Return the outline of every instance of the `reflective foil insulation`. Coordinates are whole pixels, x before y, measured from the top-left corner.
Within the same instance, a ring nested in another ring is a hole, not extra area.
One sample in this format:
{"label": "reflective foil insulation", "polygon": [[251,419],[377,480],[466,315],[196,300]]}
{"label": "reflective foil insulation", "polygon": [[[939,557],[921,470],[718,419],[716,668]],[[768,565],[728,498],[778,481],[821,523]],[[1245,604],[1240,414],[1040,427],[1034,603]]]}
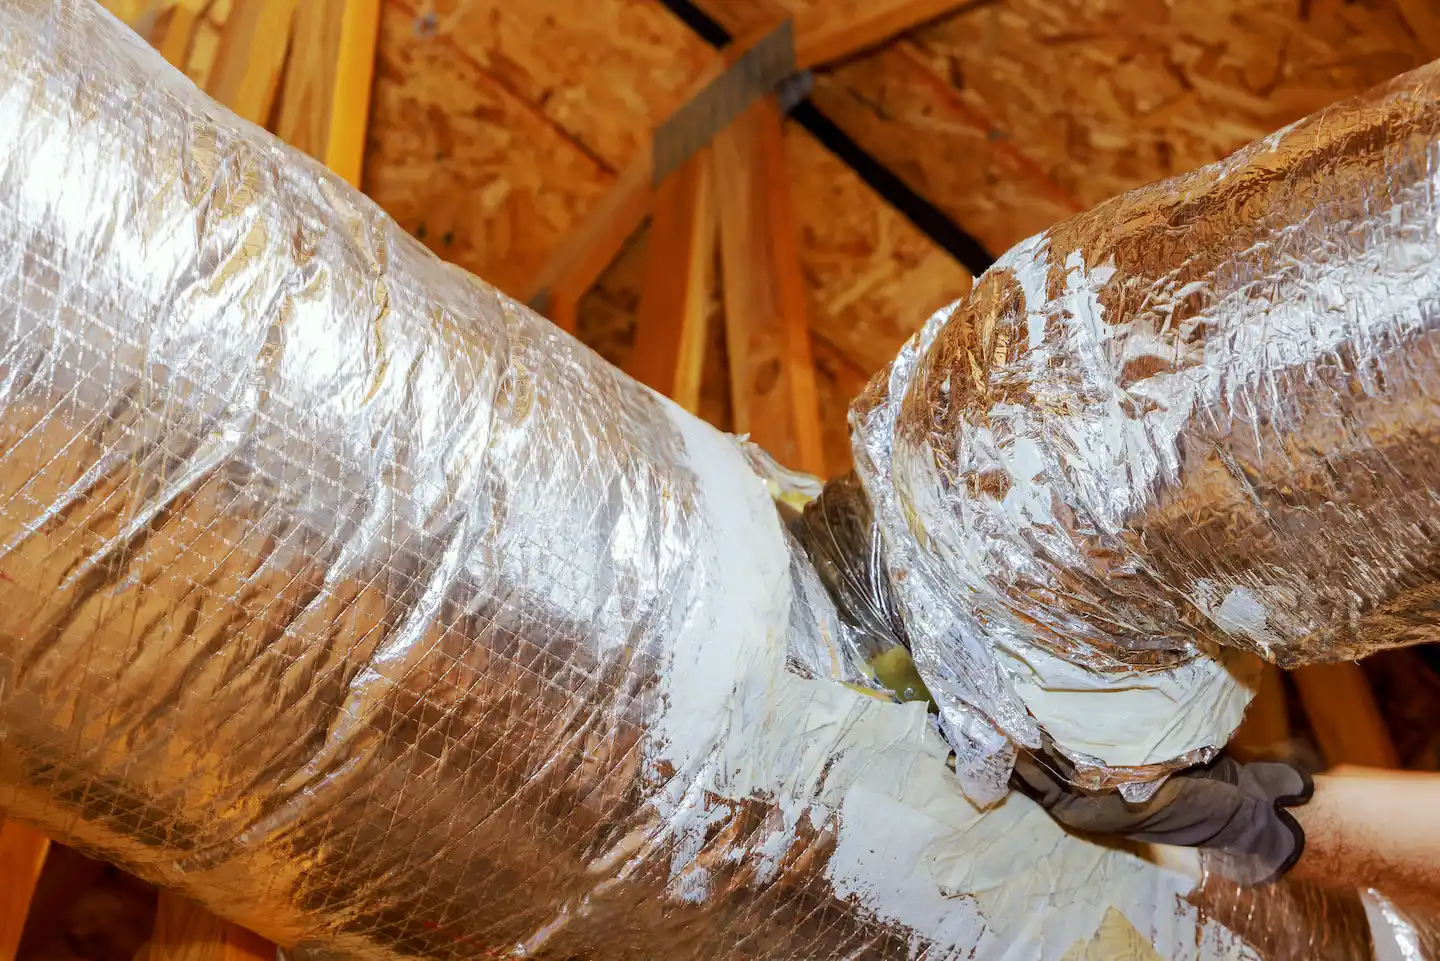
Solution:
{"label": "reflective foil insulation", "polygon": [[[948,764],[957,714],[886,696],[866,672],[895,642],[890,614],[839,601],[844,552],[810,553],[794,509],[815,491],[627,378],[546,322],[433,255],[326,170],[209,101],[138,38],[87,0],[5,0],[0,22],[0,812],[207,904],[303,957],[373,959],[1067,959],[1151,952],[1165,959],[1353,957],[1369,948],[1365,912],[1280,886],[1252,893],[1156,867],[1127,850],[1072,838],[1018,794],[977,805]],[[1008,563],[1037,580],[1000,583],[952,568],[952,595],[989,638],[964,704],[977,739],[1021,709],[996,660],[1023,613],[995,598],[1035,598],[1034,647],[1107,683],[1121,662],[1212,693],[1173,704],[1230,704],[1241,685],[1199,652],[1223,639],[1238,575],[1214,560],[1212,621],[1175,614],[1203,527],[1179,523],[1180,497],[1202,498],[1217,525],[1254,518],[1222,497],[1229,472],[1191,484],[1177,462],[1142,488],[1112,485],[1103,518],[1050,502],[1088,566],[1042,568],[1075,607],[1040,586],[1042,534],[1016,528]],[[1253,186],[1225,215],[1200,202],[1192,235],[1125,268],[1175,272],[1168,317],[1195,324],[1188,271],[1218,271],[1231,242],[1285,267],[1261,286],[1281,314],[1363,268],[1379,307],[1364,323],[1400,325],[1400,293],[1418,283],[1393,246],[1304,247],[1327,234],[1290,222],[1319,208],[1274,205],[1323,162],[1379,211],[1342,236],[1407,237],[1422,260],[1433,238],[1408,200],[1426,152],[1424,74],[1319,123],[1321,128],[1223,169]],[[869,469],[844,493],[886,549],[866,554],[868,584],[888,580],[921,666],[945,663],[918,585],[941,569],[895,567],[966,547],[956,517],[981,517],[952,439],[980,409],[955,361],[968,333],[938,317],[858,408]],[[1205,175],[1089,214],[1018,254],[1052,264],[1132,250],[1128,229],[1161,234],[1171,191],[1209,197]],[[1424,427],[1408,380],[1427,358],[1418,333],[1407,366],[1385,353],[1343,393],[1318,359],[1293,384],[1348,410],[1369,411],[1366,389],[1396,391],[1395,441]],[[974,314],[986,340],[1020,322],[1014,266],[999,268],[953,316]],[[1078,372],[1036,395],[1079,431],[1110,394]],[[1064,368],[1071,313],[1035,308],[1040,344]],[[1133,536],[1154,550],[1113,556],[1111,593],[1098,600],[1101,547]],[[1397,499],[1386,523],[1353,541],[1359,552],[1406,540]],[[1339,651],[1277,619],[1272,649]],[[1225,712],[1194,710],[1204,744],[1224,741]],[[1131,410],[1160,450],[1162,425],[1143,404]],[[1120,627],[1170,623],[1147,647]],[[1383,447],[1421,492],[1415,450],[1405,459]],[[1048,269],[1047,290],[1061,297],[1071,274]],[[991,349],[973,370],[997,369],[1008,354]]]}
{"label": "reflective foil insulation", "polygon": [[[876,524],[917,665],[935,695],[974,792],[998,791],[1012,742],[1037,747],[1046,733],[1100,783],[1142,782],[1224,745],[1252,680],[1251,654],[1286,666],[1358,658],[1378,649],[1435,639],[1440,615],[1440,226],[1436,193],[1440,71],[1432,65],[1300,121],[1216,164],[1122,195],[1024,242],[1000,258],[968,297],[932,318],[852,408],[858,470],[874,504]],[[1199,713],[1144,742],[1095,728],[1094,717],[1123,715],[1112,694],[1153,683],[1170,686]]]}

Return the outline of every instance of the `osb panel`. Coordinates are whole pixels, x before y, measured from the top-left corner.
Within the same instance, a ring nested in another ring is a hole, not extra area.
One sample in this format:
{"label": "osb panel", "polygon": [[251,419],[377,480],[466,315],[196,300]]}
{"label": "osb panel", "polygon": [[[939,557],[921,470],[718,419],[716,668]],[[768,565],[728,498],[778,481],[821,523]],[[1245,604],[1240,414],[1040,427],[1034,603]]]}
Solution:
{"label": "osb panel", "polygon": [[922,196],[934,203],[980,242],[993,256],[1081,208],[1081,202],[1065,193],[999,129],[902,42],[819,75],[813,100],[832,120]]}
{"label": "osb panel", "polygon": [[867,373],[878,369],[890,360],[900,345],[932,312],[963,295],[970,287],[969,273],[870,189],[858,176],[796,124],[786,124],[786,147],[799,240],[801,265],[809,295],[810,324],[815,331],[831,343],[854,365]]}
{"label": "osb panel", "polygon": [[914,46],[933,71],[958,87],[965,101],[990,118],[1000,136],[1011,139],[1068,193],[1088,206],[1124,190],[1213,161],[1299,117],[1427,61],[1428,57],[1390,0],[1079,0],[1009,0],[965,12],[913,35]]}
{"label": "osb panel", "polygon": [[652,128],[670,115],[715,53],[656,0],[388,0],[426,19],[424,28],[453,43],[499,83],[574,138],[577,143],[616,171],[631,161]]}
{"label": "osb panel", "polygon": [[506,291],[518,291],[564,234],[598,198],[613,177],[547,121],[491,78],[452,44],[416,29],[414,15],[398,4],[388,3],[383,7],[364,181],[365,191],[405,228],[441,255]]}

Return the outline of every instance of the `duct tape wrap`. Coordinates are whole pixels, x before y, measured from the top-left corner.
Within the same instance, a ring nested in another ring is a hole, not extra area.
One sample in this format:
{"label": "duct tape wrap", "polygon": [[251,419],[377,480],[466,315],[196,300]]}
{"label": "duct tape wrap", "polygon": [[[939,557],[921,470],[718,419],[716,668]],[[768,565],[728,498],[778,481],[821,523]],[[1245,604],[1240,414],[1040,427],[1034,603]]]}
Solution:
{"label": "duct tape wrap", "polygon": [[[854,406],[855,448],[917,663],[940,703],[976,792],[990,791],[1012,741],[1035,747],[1043,730],[1088,771],[1090,786],[1146,781],[1224,743],[1248,694],[1249,654],[1291,665],[1360,657],[1379,648],[1431,639],[1440,625],[1440,530],[1440,422],[1433,399],[1440,386],[1440,234],[1435,185],[1440,143],[1440,68],[1430,66],[1292,125],[1215,165],[1122,195],[1020,244],[1000,259],[967,298],[932,318]],[[1091,723],[1121,706],[1111,687],[1167,686],[1199,724],[1174,724],[1160,742],[1116,741]]]}
{"label": "duct tape wrap", "polygon": [[[0,18],[0,811],[202,901],[303,956],[365,959],[523,957],[562,959],[1069,958],[1117,930],[1167,959],[1257,958],[1243,926],[1264,914],[1244,892],[1232,925],[1208,918],[1191,878],[1068,835],[1023,796],[980,809],[963,797],[923,703],[898,703],[789,666],[794,650],[821,651],[844,622],[821,572],[790,538],[771,495],[813,497],[752,452],[639,386],[530,312],[436,258],[326,170],[213,104],[121,25],[86,0],[9,0]],[[1310,959],[1333,927],[1317,920],[1263,956]]]}

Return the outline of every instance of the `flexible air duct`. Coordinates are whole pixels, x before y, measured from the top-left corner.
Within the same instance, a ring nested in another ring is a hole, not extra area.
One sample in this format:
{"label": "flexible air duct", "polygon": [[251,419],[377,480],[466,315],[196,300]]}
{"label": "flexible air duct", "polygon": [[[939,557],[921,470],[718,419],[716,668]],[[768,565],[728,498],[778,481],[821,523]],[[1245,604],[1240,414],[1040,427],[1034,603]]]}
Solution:
{"label": "flexible air duct", "polygon": [[[1226,888],[1227,914],[1203,915],[1190,881],[1122,851],[1071,838],[1021,796],[979,808],[963,795],[924,703],[875,697],[826,582],[780,522],[764,460],[627,379],[539,318],[435,257],[328,172],[213,104],[90,0],[7,0],[0,12],[0,811],[177,889],[303,954],[357,958],[896,958],[1059,959],[1096,933],[1131,932],[1166,958],[1316,957],[1340,928],[1315,922],[1267,947],[1247,927],[1270,916]],[[1205,680],[1192,695],[1171,649],[1152,659],[1211,746],[1224,738],[1238,687]],[[1429,75],[1352,111],[1384,113]]]}
{"label": "flexible air duct", "polygon": [[1201,728],[1229,698],[1217,662],[1244,679],[1251,669],[1236,648],[1287,666],[1361,657],[1380,648],[1437,640],[1440,598],[1440,206],[1436,201],[1440,130],[1440,72],[1433,64],[1292,125],[1219,163],[1115,198],[1022,243],[999,259],[967,298],[932,318],[854,406],[857,468],[875,503],[876,526],[915,660],[940,706],[973,793],[1000,790],[1013,742],[1038,748],[1044,733],[1081,765],[1091,786],[1145,782],[1181,762],[1210,754],[1189,709],[1144,737],[1113,694],[1152,686],[1157,675],[1191,692],[1212,684]]}

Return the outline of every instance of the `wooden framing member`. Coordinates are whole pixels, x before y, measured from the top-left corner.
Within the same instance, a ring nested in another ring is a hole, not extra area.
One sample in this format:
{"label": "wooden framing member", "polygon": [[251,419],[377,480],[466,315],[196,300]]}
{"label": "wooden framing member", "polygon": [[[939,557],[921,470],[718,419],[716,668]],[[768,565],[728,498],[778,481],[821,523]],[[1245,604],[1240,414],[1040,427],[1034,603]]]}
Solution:
{"label": "wooden framing member", "polygon": [[154,928],[150,942],[136,955],[135,961],[275,961],[278,953],[274,944],[244,928],[219,918],[201,905],[174,894],[162,891],[159,896]]}
{"label": "wooden framing member", "polygon": [[641,150],[639,159],[622,173],[596,205],[553,253],[525,289],[520,292],[520,298],[563,330],[575,333],[578,302],[620,252],[625,242],[641,225],[650,212],[652,196],[652,152],[648,142]]}
{"label": "wooden framing member", "polygon": [[1285,691],[1281,670],[1272,664],[1265,663],[1257,691],[1246,712],[1243,722],[1231,739],[1229,749],[1238,759],[1245,761],[1282,758],[1286,755],[1291,736]]}
{"label": "wooden framing member", "polygon": [[[795,64],[798,69],[815,69],[853,56],[924,24],[991,0],[824,0],[795,15],[794,24]],[[773,0],[695,0],[695,5],[731,33],[752,31],[762,24],[779,22],[789,13]]]}
{"label": "wooden framing member", "polygon": [[200,12],[197,3],[193,1],[176,4],[163,14],[152,41],[154,45],[170,64],[180,70],[184,71]]}
{"label": "wooden framing member", "polygon": [[735,431],[747,434],[785,465],[820,476],[825,476],[816,390],[805,305],[805,288],[800,268],[781,118],[773,95],[756,104],[714,141],[713,158],[719,209],[723,287]]}
{"label": "wooden framing member", "polygon": [[285,70],[284,88],[279,101],[275,132],[286,142],[312,155],[357,189],[360,185],[380,17],[380,0],[305,0],[295,11],[294,36]]}
{"label": "wooden framing member", "polygon": [[50,843],[46,837],[30,828],[10,819],[0,819],[0,959],[13,959],[16,955],[33,895],[46,859]]}
{"label": "wooden framing member", "polygon": [[[206,92],[243,118],[263,126],[269,121],[279,87],[298,0],[239,0],[235,5],[225,25],[213,71]],[[307,7],[316,0],[306,0]]]}
{"label": "wooden framing member", "polygon": [[1296,684],[1307,716],[1328,766],[1353,765],[1374,768],[1395,768],[1399,766],[1397,752],[1364,673],[1356,662],[1303,666],[1290,672]]}
{"label": "wooden framing member", "polygon": [[[975,4],[977,0],[825,0],[796,15],[795,24],[796,65],[801,69],[813,69],[851,57],[919,26]],[[717,2],[732,3],[736,0],[712,0],[712,6]]]}
{"label": "wooden framing member", "polygon": [[636,378],[693,413],[698,413],[714,255],[715,226],[710,150],[694,155],[660,184],[656,191],[637,321],[635,348],[629,372]]}
{"label": "wooden framing member", "polygon": [[[520,291],[517,296],[562,329],[574,333],[579,300],[590,289],[651,212],[655,186],[657,152],[673,160],[674,153],[665,142],[657,151],[657,137],[701,97],[717,86],[732,86],[748,78],[730,69],[776,35],[777,24],[738,39],[712,59],[667,121],[657,126],[641,144],[635,161],[618,176],[605,194]],[[678,133],[695,138],[697,125],[709,126],[698,139],[706,142],[732,119],[722,113],[697,118]],[[714,98],[721,110],[737,107],[734,96]],[[671,170],[659,170],[663,180]],[[693,142],[696,151],[706,143]]]}

